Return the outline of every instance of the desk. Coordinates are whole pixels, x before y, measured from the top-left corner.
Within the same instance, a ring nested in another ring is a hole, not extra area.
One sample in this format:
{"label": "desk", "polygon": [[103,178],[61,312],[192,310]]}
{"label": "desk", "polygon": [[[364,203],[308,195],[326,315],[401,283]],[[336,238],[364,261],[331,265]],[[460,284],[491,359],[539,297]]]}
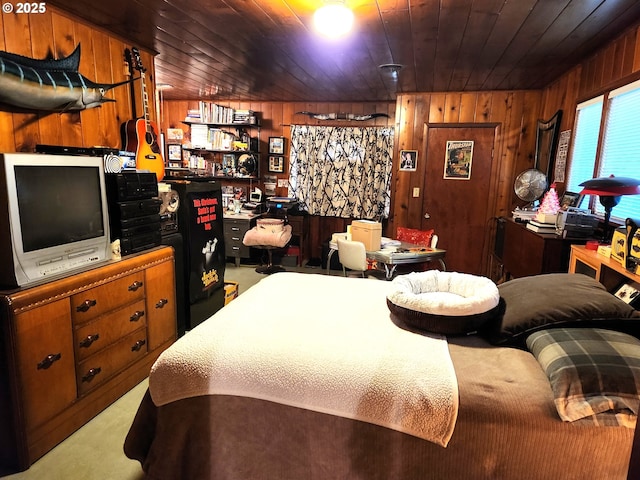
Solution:
{"label": "desk", "polygon": [[498,255],[501,259],[505,271],[511,278],[516,278],[547,273],[567,272],[569,264],[569,257],[571,245],[575,243],[585,243],[587,239],[566,239],[554,234],[540,234],[527,229],[524,223],[519,223],[510,218],[504,220],[503,241],[504,248],[502,254]]}
{"label": "desk", "polygon": [[[386,280],[391,280],[395,273],[398,264],[418,264],[438,260],[443,270],[446,271],[446,266],[444,260],[446,250],[436,248],[434,249],[404,242],[400,242],[399,246],[396,245],[376,251],[367,251],[367,257],[383,264],[385,271],[385,276]],[[330,271],[331,256],[337,251],[337,238],[341,235],[346,235],[346,233],[334,234],[329,244],[329,250],[327,258],[327,273],[331,272]],[[399,249],[410,250],[406,252],[398,252]],[[410,251],[420,249],[425,251]],[[332,241],[335,237],[336,241]]]}
{"label": "desk", "polygon": [[240,262],[242,258],[246,259],[250,258],[250,247],[245,246],[242,241],[245,233],[255,225],[256,219],[262,215],[243,211],[237,214],[233,214],[225,211],[223,218],[225,249],[225,255],[228,257],[234,257],[236,267],[240,267]]}

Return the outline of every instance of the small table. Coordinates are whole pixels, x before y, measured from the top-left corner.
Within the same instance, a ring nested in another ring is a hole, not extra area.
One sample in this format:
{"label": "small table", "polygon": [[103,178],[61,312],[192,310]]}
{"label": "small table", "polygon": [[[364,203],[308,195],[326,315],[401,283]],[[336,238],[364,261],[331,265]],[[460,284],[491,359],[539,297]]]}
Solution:
{"label": "small table", "polygon": [[[385,280],[391,280],[395,273],[398,264],[415,264],[429,262],[435,260],[439,261],[443,271],[446,271],[446,266],[444,260],[446,250],[435,248],[426,247],[405,242],[400,242],[400,245],[389,246],[377,251],[367,251],[367,257],[383,264],[385,269]],[[327,274],[330,270],[330,263],[333,253],[337,251],[337,239],[336,242],[331,241],[329,244],[329,250],[327,258]]]}

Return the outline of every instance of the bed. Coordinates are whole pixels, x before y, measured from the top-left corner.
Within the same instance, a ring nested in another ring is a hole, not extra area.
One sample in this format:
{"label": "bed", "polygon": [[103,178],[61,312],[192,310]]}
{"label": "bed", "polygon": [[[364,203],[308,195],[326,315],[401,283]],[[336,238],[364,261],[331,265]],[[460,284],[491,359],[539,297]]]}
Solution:
{"label": "bed", "polygon": [[[443,479],[626,479],[634,432],[633,423],[624,426],[596,420],[597,415],[570,422],[561,420],[549,375],[525,343],[535,333],[563,327],[634,332],[639,314],[585,276],[564,274],[514,280],[500,286],[501,299],[507,304],[503,315],[477,334],[449,337],[417,330],[391,314],[385,300],[393,282],[286,272],[268,276],[176,342],[156,362],[149,377],[149,385],[124,444],[126,456],[140,461],[148,479]],[[625,412],[627,421],[634,422],[636,412]],[[558,308],[549,299],[549,291],[557,298]],[[540,292],[546,303],[530,292]],[[581,301],[568,301],[578,293]]]}

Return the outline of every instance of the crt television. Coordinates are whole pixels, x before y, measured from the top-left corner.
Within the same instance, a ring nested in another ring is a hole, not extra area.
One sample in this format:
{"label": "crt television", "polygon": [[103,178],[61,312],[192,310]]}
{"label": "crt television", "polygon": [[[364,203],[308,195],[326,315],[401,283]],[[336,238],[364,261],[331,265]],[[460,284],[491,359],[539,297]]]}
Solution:
{"label": "crt television", "polygon": [[0,153],[0,286],[5,287],[19,287],[62,276],[106,262],[111,259],[111,253],[103,161],[103,157],[52,155],[33,153]]}

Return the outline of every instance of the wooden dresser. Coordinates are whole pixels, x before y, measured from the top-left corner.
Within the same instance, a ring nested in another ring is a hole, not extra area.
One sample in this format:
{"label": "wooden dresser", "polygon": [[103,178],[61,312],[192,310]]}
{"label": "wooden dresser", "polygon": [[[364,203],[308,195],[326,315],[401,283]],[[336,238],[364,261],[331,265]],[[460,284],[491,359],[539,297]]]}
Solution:
{"label": "wooden dresser", "polygon": [[576,243],[586,243],[585,239],[570,240],[554,234],[542,234],[534,232],[526,228],[525,224],[516,222],[508,217],[504,222],[504,249],[501,257],[505,272],[508,278],[516,278],[547,273],[568,272],[571,244]]}
{"label": "wooden dresser", "polygon": [[0,420],[3,426],[0,435],[0,475],[26,469],[35,461],[146,377],[153,362],[176,338],[175,282],[173,248],[159,247],[72,276],[36,286],[2,293],[2,328],[0,372]]}

